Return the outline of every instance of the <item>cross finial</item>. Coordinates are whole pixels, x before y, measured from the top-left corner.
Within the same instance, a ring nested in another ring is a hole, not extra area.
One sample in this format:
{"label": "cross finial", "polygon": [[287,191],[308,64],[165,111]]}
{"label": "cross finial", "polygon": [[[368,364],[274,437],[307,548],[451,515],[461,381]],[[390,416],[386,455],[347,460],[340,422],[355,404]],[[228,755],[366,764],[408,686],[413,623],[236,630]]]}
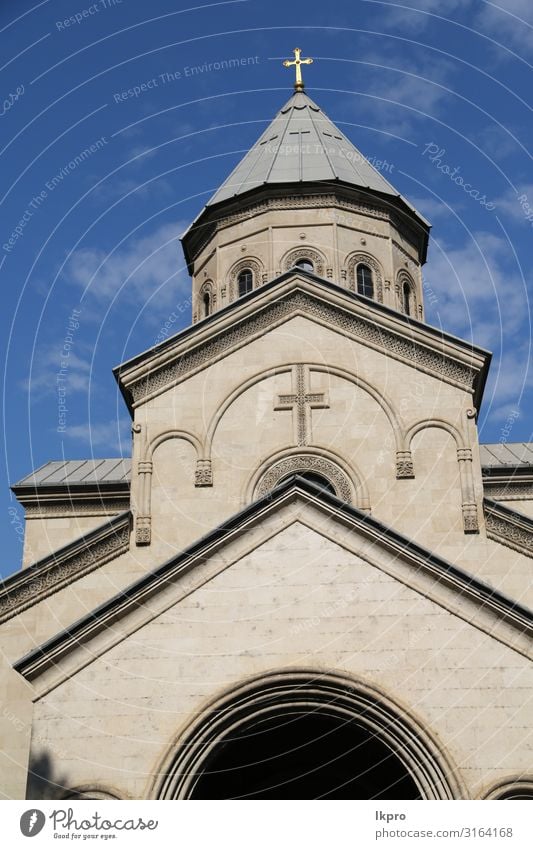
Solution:
{"label": "cross finial", "polygon": [[301,59],[301,49],[296,47],[293,51],[295,56],[295,60],[285,60],[283,63],[284,67],[288,67],[295,66],[296,76],[294,87],[296,91],[301,91],[304,89],[304,85],[301,72],[301,64],[313,64],[313,59],[311,58]]}

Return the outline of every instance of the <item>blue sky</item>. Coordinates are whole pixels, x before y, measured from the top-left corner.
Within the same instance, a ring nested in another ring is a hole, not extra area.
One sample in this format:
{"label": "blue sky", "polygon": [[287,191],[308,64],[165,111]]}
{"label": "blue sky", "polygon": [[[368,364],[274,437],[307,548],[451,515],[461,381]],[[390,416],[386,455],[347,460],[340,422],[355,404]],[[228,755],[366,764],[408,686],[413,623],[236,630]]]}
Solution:
{"label": "blue sky", "polygon": [[[181,233],[291,93],[292,74],[280,64],[297,45],[316,60],[304,73],[308,92],[366,156],[388,161],[385,177],[433,223],[432,242],[425,271],[427,320],[494,352],[492,371],[479,420],[483,442],[498,441],[505,431],[510,441],[532,441],[533,379],[530,366],[533,239],[533,173],[531,168],[533,11],[531,0],[406,0],[405,4],[378,0],[286,1],[239,0],[203,4],[178,0],[43,0],[3,0],[0,10],[3,102],[0,106],[1,216],[0,256],[4,434],[0,499],[4,576],[20,566],[22,512],[8,486],[50,459],[130,455],[129,418],[110,370],[113,366],[156,342],[170,316],[177,315],[175,331],[190,324],[189,281],[178,240]],[[59,420],[57,380],[67,350],[65,413]],[[248,63],[218,71],[208,66],[230,59],[249,59]],[[469,195],[454,178],[460,174],[471,188]]]}

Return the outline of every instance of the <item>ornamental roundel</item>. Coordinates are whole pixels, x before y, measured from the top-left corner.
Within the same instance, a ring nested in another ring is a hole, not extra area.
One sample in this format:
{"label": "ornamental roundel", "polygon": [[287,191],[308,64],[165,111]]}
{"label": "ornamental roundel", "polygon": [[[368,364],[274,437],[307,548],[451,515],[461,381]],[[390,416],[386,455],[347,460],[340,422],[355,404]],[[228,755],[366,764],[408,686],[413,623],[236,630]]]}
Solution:
{"label": "ornamental roundel", "polygon": [[299,260],[309,260],[313,265],[313,270],[316,275],[320,276],[324,276],[325,268],[325,260],[322,254],[315,249],[310,247],[291,249],[282,260],[282,270],[286,271],[295,267]]}
{"label": "ornamental roundel", "polygon": [[359,264],[364,264],[371,268],[373,273],[375,298],[378,302],[383,303],[383,277],[380,265],[371,255],[361,252],[348,256],[346,264],[347,269],[348,287],[352,291],[357,291],[356,280],[356,269]]}
{"label": "ornamental roundel", "polygon": [[238,278],[241,272],[248,269],[253,273],[253,287],[254,289],[261,285],[263,281],[263,273],[264,269],[262,264],[259,260],[248,257],[240,260],[230,269],[229,278],[230,301],[238,299]]}

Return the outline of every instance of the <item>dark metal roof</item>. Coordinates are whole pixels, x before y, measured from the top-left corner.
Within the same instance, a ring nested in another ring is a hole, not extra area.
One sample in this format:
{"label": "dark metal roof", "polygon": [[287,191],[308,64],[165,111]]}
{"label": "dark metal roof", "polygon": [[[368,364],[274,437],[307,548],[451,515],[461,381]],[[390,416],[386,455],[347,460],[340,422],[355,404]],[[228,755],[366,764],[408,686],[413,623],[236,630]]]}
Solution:
{"label": "dark metal roof", "polygon": [[52,487],[78,485],[84,485],[91,486],[103,484],[120,483],[127,484],[131,477],[131,458],[113,458],[111,459],[96,459],[49,461],[14,485],[14,489],[21,487]]}
{"label": "dark metal roof", "polygon": [[485,444],[480,445],[480,455],[482,467],[486,469],[493,469],[525,467],[533,466],[533,443],[507,443]]}

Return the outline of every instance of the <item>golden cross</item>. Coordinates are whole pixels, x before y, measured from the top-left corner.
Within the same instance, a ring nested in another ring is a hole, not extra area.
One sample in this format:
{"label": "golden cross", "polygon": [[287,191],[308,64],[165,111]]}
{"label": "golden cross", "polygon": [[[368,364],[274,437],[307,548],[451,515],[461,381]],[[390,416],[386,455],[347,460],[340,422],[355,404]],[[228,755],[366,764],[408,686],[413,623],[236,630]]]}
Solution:
{"label": "golden cross", "polygon": [[301,72],[301,64],[313,64],[313,59],[311,58],[301,59],[301,49],[296,47],[293,51],[295,56],[295,60],[285,60],[283,63],[284,67],[288,67],[295,66],[296,74],[296,80],[294,85],[295,91],[300,91],[304,89],[304,85]]}

